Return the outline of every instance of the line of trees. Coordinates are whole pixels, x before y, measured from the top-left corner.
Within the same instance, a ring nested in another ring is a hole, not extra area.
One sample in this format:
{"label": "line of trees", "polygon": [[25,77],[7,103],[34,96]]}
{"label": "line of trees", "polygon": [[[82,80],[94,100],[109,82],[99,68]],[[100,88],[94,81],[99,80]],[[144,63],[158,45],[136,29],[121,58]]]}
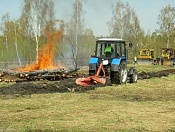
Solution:
{"label": "line of trees", "polygon": [[123,39],[132,41],[134,44],[134,48],[133,48],[131,56],[135,55],[137,56],[138,55],[138,51],[143,48],[152,48],[156,50],[156,56],[160,56],[160,49],[164,47],[165,48],[175,48],[175,7],[171,7],[170,5],[165,6],[160,12],[160,14],[158,17],[157,24],[159,25],[159,29],[152,33],[149,30],[146,34],[142,27],[141,29],[139,18],[134,10],[135,9],[132,9],[128,3],[124,3],[120,0],[116,2],[116,5],[113,5],[112,10],[113,16],[109,22],[107,23],[110,31],[110,36],[114,37],[123,38]]}
{"label": "line of trees", "polygon": [[[23,66],[23,65],[38,61],[39,51],[43,49],[44,46],[47,42],[47,38],[44,34],[46,29],[51,33],[53,33],[57,30],[61,30],[63,33],[62,39],[59,39],[54,45],[56,50],[55,55],[54,61],[56,62],[61,60],[63,63],[67,64],[65,60],[70,60],[69,65],[71,64],[72,68],[76,68],[79,66],[88,65],[88,59],[93,52],[95,47],[95,42],[98,37],[93,34],[93,30],[89,28],[85,28],[85,23],[84,16],[86,15],[84,10],[83,5],[80,0],[75,0],[72,6],[72,14],[70,14],[70,20],[67,22],[57,19],[54,13],[54,0],[23,0],[23,6],[20,18],[15,20],[11,20],[9,14],[5,14],[1,19],[1,24],[0,29],[2,33],[0,37],[0,61],[4,63],[9,62],[18,66]],[[124,3],[119,0],[117,0],[116,4],[112,6],[112,18],[107,23],[110,33],[108,37],[115,37],[125,39],[133,42],[134,46],[130,55],[132,57],[138,55],[138,51],[143,48],[152,48],[156,49],[157,56],[159,54],[160,48],[165,47],[170,48],[175,48],[175,7],[168,5],[162,8],[158,17],[157,24],[159,25],[159,29],[152,33],[148,31],[147,34],[140,25],[139,19],[134,9],[130,7],[129,3]]]}

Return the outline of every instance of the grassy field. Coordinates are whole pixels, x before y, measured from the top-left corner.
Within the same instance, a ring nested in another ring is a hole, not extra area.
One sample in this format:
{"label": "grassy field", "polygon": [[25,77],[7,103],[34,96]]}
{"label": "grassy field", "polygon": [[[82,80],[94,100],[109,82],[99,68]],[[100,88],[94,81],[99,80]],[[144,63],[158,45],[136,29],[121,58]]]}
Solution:
{"label": "grassy field", "polygon": [[130,64],[129,63],[128,68],[131,67],[135,67],[138,71],[139,72],[143,71],[147,72],[154,71],[159,71],[169,69],[174,69],[175,67],[168,66],[156,65],[134,65]]}
{"label": "grassy field", "polygon": [[[90,91],[86,93],[61,93],[39,94],[27,95],[22,97],[18,97],[10,99],[0,98],[0,132],[33,132],[37,131],[38,132],[46,131],[52,132],[59,131],[92,132],[104,132],[108,131],[113,132],[113,131],[124,132],[174,132],[175,130],[175,75],[171,75],[167,77],[157,78],[153,78],[145,80],[138,80],[137,84],[115,85],[106,87],[96,88],[96,90]],[[137,65],[136,68],[140,71],[156,71],[170,68],[171,67],[155,66],[143,66]]]}

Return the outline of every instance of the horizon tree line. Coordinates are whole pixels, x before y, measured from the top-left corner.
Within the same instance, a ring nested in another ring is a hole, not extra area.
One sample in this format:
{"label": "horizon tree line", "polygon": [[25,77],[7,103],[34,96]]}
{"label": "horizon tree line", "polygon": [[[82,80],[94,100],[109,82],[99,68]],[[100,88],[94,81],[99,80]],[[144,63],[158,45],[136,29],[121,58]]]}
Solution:
{"label": "horizon tree line", "polygon": [[151,33],[148,30],[147,34],[140,25],[140,21],[134,9],[130,7],[129,3],[124,3],[120,0],[116,0],[116,4],[112,6],[111,10],[112,14],[111,21],[110,19],[107,23],[110,32],[109,36],[95,36],[91,28],[85,28],[85,22],[84,15],[86,15],[84,10],[83,5],[80,0],[75,0],[72,6],[72,14],[70,14],[70,19],[66,22],[62,20],[57,19],[54,12],[54,0],[24,0],[20,18],[13,20],[10,19],[10,15],[8,13],[4,14],[1,20],[1,24],[0,29],[2,33],[0,37],[0,61],[3,63],[12,63],[13,65],[22,66],[33,62],[38,61],[39,51],[43,49],[48,40],[44,33],[46,29],[51,33],[53,33],[57,30],[61,30],[63,33],[62,39],[57,41],[54,45],[56,50],[54,59],[56,63],[59,59],[66,65],[72,65],[71,68],[76,68],[80,66],[88,65],[88,59],[94,51],[95,45],[95,41],[100,37],[116,37],[121,38],[125,40],[129,40],[133,42],[134,46],[130,54],[131,57],[138,55],[139,50],[143,48],[153,48],[157,50],[157,55],[159,54],[159,50],[163,47],[170,48],[175,48],[175,8],[170,5],[165,6],[160,12],[157,22],[160,28]]}

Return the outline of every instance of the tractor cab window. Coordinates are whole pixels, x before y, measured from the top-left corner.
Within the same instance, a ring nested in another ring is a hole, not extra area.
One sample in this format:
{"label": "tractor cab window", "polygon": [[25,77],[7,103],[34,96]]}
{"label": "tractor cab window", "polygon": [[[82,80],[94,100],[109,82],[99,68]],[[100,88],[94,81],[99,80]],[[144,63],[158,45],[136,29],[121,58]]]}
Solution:
{"label": "tractor cab window", "polygon": [[125,45],[123,42],[119,42],[116,44],[117,54],[120,56],[126,56]]}
{"label": "tractor cab window", "polygon": [[96,47],[96,56],[99,57],[104,57],[102,56],[113,58],[113,57],[126,56],[125,45],[125,43],[124,42],[106,41],[108,42],[104,41],[106,42],[102,41],[104,42],[97,42]]}
{"label": "tractor cab window", "polygon": [[96,46],[96,56],[99,57],[105,56],[106,57],[112,57],[110,58],[115,57],[115,44],[110,42],[98,42]]}
{"label": "tractor cab window", "polygon": [[147,55],[148,51],[147,53],[147,50],[143,50],[143,54],[146,55]]}

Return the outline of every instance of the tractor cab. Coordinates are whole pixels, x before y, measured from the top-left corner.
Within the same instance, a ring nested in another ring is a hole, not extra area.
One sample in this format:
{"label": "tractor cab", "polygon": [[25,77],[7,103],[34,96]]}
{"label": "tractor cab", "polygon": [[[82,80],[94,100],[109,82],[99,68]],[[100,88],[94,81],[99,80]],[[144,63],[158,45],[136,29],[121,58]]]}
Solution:
{"label": "tractor cab", "polygon": [[[97,70],[100,65],[102,62],[106,75],[109,76],[110,76],[110,73],[111,69],[116,69],[117,65],[119,65],[123,60],[126,64],[127,60],[126,55],[126,45],[124,40],[123,39],[111,38],[101,38],[96,41],[95,56],[92,58],[90,58],[90,66],[89,70],[90,69],[89,73],[90,75],[94,75],[96,72],[96,70],[94,70],[95,66]],[[96,62],[92,62],[95,60],[96,60]]]}
{"label": "tractor cab", "polygon": [[126,54],[125,41],[121,39],[116,39],[102,38],[104,39],[99,39],[96,41],[96,45],[95,56],[99,58],[109,59],[112,58],[118,58],[124,56],[122,57],[126,57]]}

